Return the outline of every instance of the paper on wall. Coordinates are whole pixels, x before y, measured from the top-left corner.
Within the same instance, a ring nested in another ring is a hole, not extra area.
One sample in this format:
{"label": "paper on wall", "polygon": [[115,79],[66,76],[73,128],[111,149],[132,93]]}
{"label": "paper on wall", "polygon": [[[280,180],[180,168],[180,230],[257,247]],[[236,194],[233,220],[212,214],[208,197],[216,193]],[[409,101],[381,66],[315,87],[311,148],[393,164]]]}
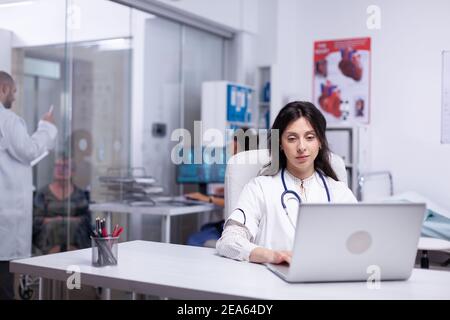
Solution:
{"label": "paper on wall", "polygon": [[441,127],[441,144],[450,144],[450,51],[443,51],[442,56],[442,104]]}
{"label": "paper on wall", "polygon": [[46,150],[44,153],[32,161],[31,161],[30,165],[33,167],[34,166],[49,154],[48,150],[47,152]]}

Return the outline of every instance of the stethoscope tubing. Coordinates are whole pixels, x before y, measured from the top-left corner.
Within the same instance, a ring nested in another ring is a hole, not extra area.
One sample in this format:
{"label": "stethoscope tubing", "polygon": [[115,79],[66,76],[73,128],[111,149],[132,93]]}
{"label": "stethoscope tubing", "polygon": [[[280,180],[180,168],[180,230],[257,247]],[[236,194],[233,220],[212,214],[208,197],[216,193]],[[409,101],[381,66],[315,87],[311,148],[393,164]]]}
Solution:
{"label": "stethoscope tubing", "polygon": [[[282,183],[284,188],[284,192],[281,195],[281,204],[291,224],[294,228],[295,230],[295,227],[291,219],[287,210],[287,207],[284,200],[284,197],[289,194],[293,195],[297,200],[299,202],[299,206],[302,202],[301,197],[295,191],[291,190],[288,189],[285,180],[285,168],[282,168],[281,175]],[[331,202],[331,199],[329,189],[327,184],[323,175],[320,171],[317,171],[322,181],[326,191],[328,202]]]}

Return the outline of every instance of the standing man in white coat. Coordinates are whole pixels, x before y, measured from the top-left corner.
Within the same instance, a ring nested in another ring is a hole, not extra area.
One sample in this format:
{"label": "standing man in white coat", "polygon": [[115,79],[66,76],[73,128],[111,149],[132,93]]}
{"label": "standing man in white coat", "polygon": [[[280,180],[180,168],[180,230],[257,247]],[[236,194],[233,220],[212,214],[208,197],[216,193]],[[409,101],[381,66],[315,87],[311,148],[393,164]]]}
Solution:
{"label": "standing man in white coat", "polygon": [[13,276],[9,271],[9,261],[14,259],[27,257],[31,256],[32,218],[32,172],[30,163],[48,150],[54,147],[57,133],[57,129],[54,124],[54,118],[51,110],[43,116],[36,131],[31,137],[28,133],[24,120],[10,110],[15,99],[16,88],[14,80],[8,73],[0,71],[0,299],[14,299]]}

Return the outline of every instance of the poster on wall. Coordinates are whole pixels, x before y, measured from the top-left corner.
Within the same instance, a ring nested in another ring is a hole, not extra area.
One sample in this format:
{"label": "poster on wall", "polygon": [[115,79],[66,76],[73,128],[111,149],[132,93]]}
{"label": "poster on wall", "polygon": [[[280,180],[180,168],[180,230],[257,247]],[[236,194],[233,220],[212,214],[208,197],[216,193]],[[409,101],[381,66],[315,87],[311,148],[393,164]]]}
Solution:
{"label": "poster on wall", "polygon": [[354,124],[368,124],[370,117],[370,57],[371,43],[370,38],[357,38],[350,39],[323,41],[318,41],[314,43],[314,65],[313,94],[314,104],[319,107],[326,118],[329,124],[345,123]]}

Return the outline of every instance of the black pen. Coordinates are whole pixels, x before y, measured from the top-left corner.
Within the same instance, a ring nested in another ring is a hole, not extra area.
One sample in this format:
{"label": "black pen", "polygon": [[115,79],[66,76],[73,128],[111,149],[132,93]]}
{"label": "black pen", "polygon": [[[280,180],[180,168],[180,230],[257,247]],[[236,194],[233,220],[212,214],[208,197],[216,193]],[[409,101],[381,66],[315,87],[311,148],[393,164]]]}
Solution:
{"label": "black pen", "polygon": [[103,237],[104,236],[103,231],[105,227],[105,219],[102,219],[100,225],[101,229],[100,227],[100,235]]}

